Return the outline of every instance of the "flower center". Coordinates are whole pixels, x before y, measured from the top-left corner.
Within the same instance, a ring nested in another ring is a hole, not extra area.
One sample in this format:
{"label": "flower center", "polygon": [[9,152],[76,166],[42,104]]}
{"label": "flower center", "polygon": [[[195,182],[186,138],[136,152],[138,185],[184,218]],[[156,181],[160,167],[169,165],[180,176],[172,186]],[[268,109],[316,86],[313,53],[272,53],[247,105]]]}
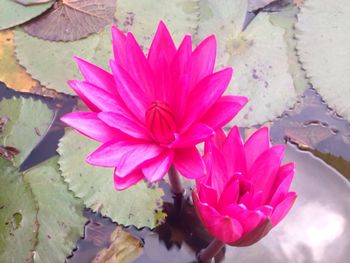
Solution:
{"label": "flower center", "polygon": [[174,140],[174,134],[176,127],[173,113],[168,104],[164,102],[158,101],[154,101],[146,112],[145,118],[146,120],[146,125],[153,139],[159,143],[164,144],[168,144]]}

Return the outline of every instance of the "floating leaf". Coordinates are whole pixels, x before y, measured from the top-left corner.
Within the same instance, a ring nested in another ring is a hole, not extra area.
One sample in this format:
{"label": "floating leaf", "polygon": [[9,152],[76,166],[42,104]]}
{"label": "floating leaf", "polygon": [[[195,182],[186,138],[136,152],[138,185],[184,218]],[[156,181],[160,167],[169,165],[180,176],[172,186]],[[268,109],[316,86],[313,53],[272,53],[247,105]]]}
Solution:
{"label": "floating leaf", "polygon": [[23,67],[19,65],[14,54],[13,31],[9,30],[0,31],[0,81],[5,82],[6,86],[17,91],[23,92],[27,92],[40,95],[52,97],[57,97],[58,95],[55,91],[46,89],[46,88],[41,86],[39,82],[35,80],[27,73]]}
{"label": "floating leaf", "polygon": [[283,11],[272,13],[270,16],[270,20],[273,25],[280,27],[285,30],[284,37],[288,47],[288,59],[289,71],[292,75],[295,89],[299,95],[303,94],[308,86],[308,81],[306,78],[306,74],[304,70],[302,70],[296,51],[297,42],[294,36],[295,32],[294,31],[294,25],[297,20],[296,17],[299,9],[293,5],[289,5],[282,10]]}
{"label": "floating leaf", "polygon": [[54,41],[73,41],[87,36],[93,33],[101,31],[105,26],[113,24],[116,4],[116,0],[59,0],[50,10],[43,15],[31,21],[24,26],[25,31],[34,36],[44,39]]}
{"label": "floating leaf", "polygon": [[333,108],[341,115],[350,120],[350,105],[349,101],[350,95],[350,36],[349,32],[350,22],[350,6],[347,0],[330,1],[324,0],[308,0],[303,5],[298,16],[298,21],[296,25],[297,48],[300,59],[313,86],[320,94],[331,108]]}
{"label": "floating leaf", "polygon": [[117,191],[114,189],[113,176],[113,169],[107,168],[95,167],[85,163],[84,158],[91,152],[98,147],[99,143],[91,140],[71,130],[67,130],[65,135],[61,140],[59,146],[58,151],[61,156],[59,160],[60,168],[65,181],[69,184],[69,188],[74,192],[77,197],[82,198],[86,206],[90,208],[94,211],[100,211],[102,215],[110,217],[112,220],[124,225],[134,225],[138,227],[143,227],[145,226],[153,228],[159,223],[156,219],[159,213],[157,211],[161,210],[163,190],[154,184],[150,189],[144,181],[124,191]]}
{"label": "floating leaf", "polygon": [[50,2],[52,0],[11,0],[21,4],[26,6],[35,5],[39,4],[46,3]]}
{"label": "floating leaf", "polygon": [[20,29],[15,29],[15,35],[16,55],[20,64],[24,66],[30,74],[48,88],[56,90],[63,93],[74,94],[73,90],[65,83],[70,79],[80,79],[81,77],[73,57],[75,55],[82,57],[97,64],[106,68],[109,59],[112,55],[112,49],[110,32],[109,28],[98,34],[94,34],[87,38],[67,43],[61,42],[53,42],[40,39],[31,36]]}
{"label": "floating leaf", "polygon": [[39,101],[36,101],[31,98],[27,99],[21,98],[15,98],[11,99],[5,99],[0,102],[0,117],[4,117],[8,119],[7,123],[3,126],[3,131],[0,135],[0,145],[7,147],[15,147],[19,152],[14,159],[14,165],[17,167],[25,160],[33,149],[41,140],[44,137],[53,121],[53,112],[48,109],[46,105]]}
{"label": "floating leaf", "polygon": [[86,221],[82,213],[83,209],[82,201],[74,197],[72,192],[69,191],[60,174],[57,163],[58,157],[55,157],[33,168],[24,174],[24,179],[31,187],[39,208],[37,218],[39,226],[38,241],[34,251],[34,262],[42,262],[59,263],[64,262],[66,257],[69,256],[76,245],[76,241],[83,235],[84,225]]}
{"label": "floating leaf", "polygon": [[250,12],[264,7],[271,3],[275,1],[278,1],[276,0],[248,0],[248,11],[250,11]]}
{"label": "floating leaf", "polygon": [[143,0],[141,4],[139,0],[118,0],[117,5],[116,18],[118,27],[125,31],[130,31],[134,34],[145,50],[149,47],[151,40],[160,20],[163,20],[166,24],[176,42],[179,43],[186,33],[194,33],[198,24],[198,4],[199,0],[160,0],[156,1],[152,0]]}
{"label": "floating leaf", "polygon": [[111,243],[109,247],[100,251],[96,256],[92,262],[93,263],[128,263],[132,262],[141,254],[142,250],[142,244],[139,240],[129,233],[124,231],[119,225],[111,235],[110,241]]}
{"label": "floating leaf", "polygon": [[[282,28],[272,25],[269,19],[269,14],[263,13],[258,14],[243,32],[239,33],[237,30],[242,28],[244,15],[246,14],[246,6],[239,1],[221,1],[209,6],[211,13],[215,15],[210,18],[203,16],[201,11],[199,30],[199,37],[214,32],[221,32],[217,35],[218,49],[219,51],[217,61],[218,67],[228,66],[232,66],[235,71],[228,93],[240,94],[249,97],[249,102],[231,124],[237,124],[240,126],[252,126],[258,124],[264,123],[275,118],[281,114],[284,110],[293,105],[296,100],[296,92],[293,86],[293,82],[288,66],[287,44],[285,43],[284,36],[285,31]],[[214,24],[216,28],[210,27],[208,31],[208,23]],[[235,8],[231,7],[234,3]]]}
{"label": "floating leaf", "polygon": [[53,5],[54,0],[49,1],[46,3],[38,4],[34,5],[26,6],[17,2],[13,0],[0,0],[0,30],[12,27],[23,23],[41,14]]}
{"label": "floating leaf", "polygon": [[36,215],[37,211],[32,193],[28,185],[23,180],[22,175],[17,172],[10,162],[0,158],[0,232],[0,262],[9,263],[30,262],[31,255],[31,251],[34,247],[36,242],[36,232],[37,228],[36,221]]}

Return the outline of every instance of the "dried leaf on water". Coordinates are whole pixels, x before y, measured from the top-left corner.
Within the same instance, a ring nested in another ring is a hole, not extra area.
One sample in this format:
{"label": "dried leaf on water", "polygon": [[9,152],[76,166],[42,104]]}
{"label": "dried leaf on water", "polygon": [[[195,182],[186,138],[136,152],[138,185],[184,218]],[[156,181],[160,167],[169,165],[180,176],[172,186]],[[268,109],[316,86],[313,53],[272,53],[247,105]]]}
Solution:
{"label": "dried leaf on water", "polygon": [[119,225],[111,234],[110,241],[111,243],[108,248],[101,250],[96,256],[91,263],[130,263],[134,261],[141,253],[143,249],[142,248],[142,244],[139,240],[129,233],[124,231]]}
{"label": "dried leaf on water", "polygon": [[32,35],[42,39],[54,41],[73,41],[87,36],[93,33],[101,31],[105,26],[113,24],[116,5],[116,0],[58,0],[48,12],[24,25],[24,30]]}
{"label": "dried leaf on water", "polygon": [[21,92],[26,92],[45,96],[52,97],[57,97],[58,95],[55,91],[46,89],[46,88],[41,86],[39,82],[31,77],[22,66],[18,64],[15,55],[14,39],[13,31],[9,30],[0,31],[0,81],[5,83],[7,87],[15,90]]}

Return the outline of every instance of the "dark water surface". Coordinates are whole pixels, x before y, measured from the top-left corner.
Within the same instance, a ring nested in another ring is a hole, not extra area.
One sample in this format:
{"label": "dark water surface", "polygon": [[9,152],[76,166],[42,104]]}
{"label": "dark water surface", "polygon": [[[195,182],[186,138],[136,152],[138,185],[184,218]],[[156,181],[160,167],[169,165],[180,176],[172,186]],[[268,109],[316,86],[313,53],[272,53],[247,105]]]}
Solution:
{"label": "dark water surface", "polygon": [[[298,194],[297,202],[290,213],[282,223],[272,230],[268,236],[253,246],[246,248],[237,248],[227,247],[216,257],[216,262],[230,262],[241,263],[266,262],[321,263],[325,262],[344,263],[349,262],[350,254],[350,185],[346,178],[350,179],[350,126],[348,122],[338,116],[324,104],[319,96],[313,89],[309,89],[294,108],[285,112],[280,118],[270,125],[272,143],[284,143],[288,141],[286,154],[285,161],[296,161],[296,172],[293,188]],[[168,215],[166,222],[152,231],[146,228],[138,229],[132,226],[123,229],[140,240],[143,245],[143,252],[134,262],[140,263],[155,262],[195,262],[195,255],[210,242],[210,236],[204,231],[195,213],[188,197],[189,191],[184,201],[172,196],[168,185],[164,182],[160,184],[164,189],[164,209]],[[98,251],[109,246],[109,237],[118,224],[87,209],[83,213],[89,220],[85,227],[85,236],[77,242],[77,247],[66,261],[70,263],[83,263],[91,262]],[[49,133],[20,168],[24,170],[56,154],[57,142],[64,132],[64,128],[58,119],[62,114],[71,111],[76,102],[75,98],[68,96],[63,99],[54,99],[31,96],[41,100],[57,113],[57,119]],[[0,98],[23,95],[8,89],[0,82]]]}

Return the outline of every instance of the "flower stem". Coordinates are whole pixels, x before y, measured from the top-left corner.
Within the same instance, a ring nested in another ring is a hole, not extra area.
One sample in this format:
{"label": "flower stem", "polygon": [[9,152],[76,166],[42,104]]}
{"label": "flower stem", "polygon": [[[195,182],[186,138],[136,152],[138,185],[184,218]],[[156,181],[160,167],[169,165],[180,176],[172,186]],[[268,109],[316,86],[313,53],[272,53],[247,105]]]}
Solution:
{"label": "flower stem", "polygon": [[222,241],[215,239],[206,247],[206,248],[200,251],[197,257],[199,263],[209,263],[211,259],[215,257],[221,250],[225,245]]}
{"label": "flower stem", "polygon": [[171,184],[172,192],[177,195],[182,195],[184,192],[184,190],[181,183],[179,175],[174,165],[172,165],[169,170],[168,174],[170,183]]}

